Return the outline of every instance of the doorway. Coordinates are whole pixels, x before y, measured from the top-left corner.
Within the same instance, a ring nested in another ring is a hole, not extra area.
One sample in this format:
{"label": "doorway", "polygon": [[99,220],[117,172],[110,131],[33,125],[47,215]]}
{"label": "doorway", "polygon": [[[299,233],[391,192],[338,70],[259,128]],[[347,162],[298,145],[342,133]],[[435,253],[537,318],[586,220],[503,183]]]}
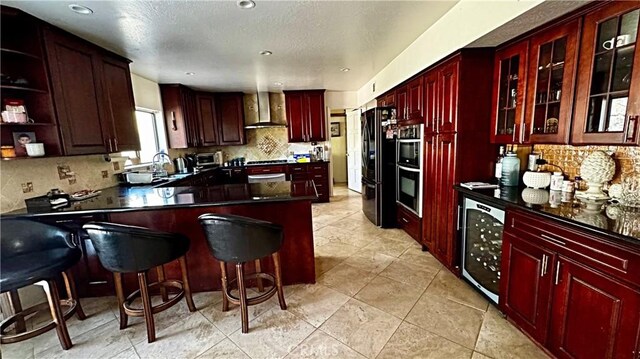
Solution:
{"label": "doorway", "polygon": [[361,114],[359,109],[346,112],[347,136],[347,166],[348,188],[361,194],[362,188],[361,175],[362,171],[361,164],[361,122],[360,118]]}
{"label": "doorway", "polygon": [[337,110],[332,108],[330,115],[330,120],[329,127],[331,146],[331,159],[333,170],[333,184],[346,184],[348,179],[347,174],[347,141],[346,136],[347,128],[345,110],[343,109]]}

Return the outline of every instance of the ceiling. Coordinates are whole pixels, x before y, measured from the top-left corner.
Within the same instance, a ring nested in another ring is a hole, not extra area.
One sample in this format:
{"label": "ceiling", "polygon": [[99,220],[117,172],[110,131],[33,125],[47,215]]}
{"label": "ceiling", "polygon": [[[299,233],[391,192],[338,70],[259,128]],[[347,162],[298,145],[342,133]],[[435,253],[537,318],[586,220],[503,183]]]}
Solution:
{"label": "ceiling", "polygon": [[[89,16],[72,12],[68,7],[71,1],[3,1],[4,5],[19,8],[33,15],[131,59],[133,72],[160,83],[181,83],[203,90],[247,91],[266,90],[322,88],[339,91],[357,90],[377,73],[428,28],[458,2],[451,1],[280,1],[256,0],[256,8],[247,10],[240,9],[234,1],[85,1],[76,3],[90,7],[95,12]],[[273,51],[271,56],[258,55],[261,50]],[[339,71],[343,67],[351,68],[349,72]],[[283,82],[284,86],[276,86],[274,82]]]}

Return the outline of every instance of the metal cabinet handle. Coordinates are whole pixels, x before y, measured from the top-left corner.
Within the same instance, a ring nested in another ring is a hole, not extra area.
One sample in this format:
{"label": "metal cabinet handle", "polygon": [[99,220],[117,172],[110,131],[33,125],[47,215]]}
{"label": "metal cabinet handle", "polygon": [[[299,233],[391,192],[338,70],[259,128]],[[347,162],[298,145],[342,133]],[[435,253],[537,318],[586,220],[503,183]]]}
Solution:
{"label": "metal cabinet handle", "polygon": [[628,142],[634,142],[636,137],[637,123],[640,116],[635,115],[637,116],[629,116],[629,118],[627,128],[625,141]]}
{"label": "metal cabinet handle", "polygon": [[461,228],[460,219],[461,207],[459,204],[457,207],[457,230],[459,231]]}
{"label": "metal cabinet handle", "polygon": [[516,134],[517,124],[514,123],[513,127],[512,136],[512,142],[516,143]]}
{"label": "metal cabinet handle", "polygon": [[177,121],[175,115],[175,111],[173,111],[171,112],[172,116],[172,129],[173,131],[177,131]]}
{"label": "metal cabinet handle", "polygon": [[118,152],[118,145],[117,138],[115,138],[113,139],[115,152]]}
{"label": "metal cabinet handle", "polygon": [[545,254],[543,254],[542,261],[540,277],[544,277],[547,273],[548,256]]}
{"label": "metal cabinet handle", "polygon": [[402,219],[405,223],[409,223],[409,222],[406,218],[402,217]]}
{"label": "metal cabinet handle", "polygon": [[541,237],[552,242],[561,246],[565,246],[566,244],[565,242],[547,235],[543,234],[540,234]]}
{"label": "metal cabinet handle", "polygon": [[555,276],[554,285],[558,285],[559,281],[560,266],[561,266],[560,260],[557,260],[556,265],[556,271]]}
{"label": "metal cabinet handle", "polygon": [[524,132],[525,126],[523,123],[520,127],[520,138],[519,143],[524,143]]}

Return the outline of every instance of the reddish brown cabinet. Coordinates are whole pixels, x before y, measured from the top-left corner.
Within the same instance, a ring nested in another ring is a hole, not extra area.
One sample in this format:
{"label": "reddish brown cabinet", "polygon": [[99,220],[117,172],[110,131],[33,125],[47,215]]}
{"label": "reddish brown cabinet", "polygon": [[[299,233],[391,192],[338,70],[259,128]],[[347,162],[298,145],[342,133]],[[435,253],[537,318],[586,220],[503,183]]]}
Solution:
{"label": "reddish brown cabinet", "polygon": [[569,140],[569,133],[572,114],[579,40],[580,19],[576,19],[537,34],[530,38],[529,64],[525,110],[525,117],[524,142],[539,143],[551,143],[566,144]]}
{"label": "reddish brown cabinet", "polygon": [[554,253],[535,244],[521,239],[505,231],[503,236],[501,272],[502,276],[500,280],[500,305],[504,312],[520,327],[538,341],[542,342],[546,341],[550,312],[550,295],[553,281],[554,265],[556,257]]}
{"label": "reddish brown cabinet", "polygon": [[640,30],[640,3],[632,1],[616,1],[595,10],[584,17],[584,22],[579,59],[574,120],[572,129],[571,142],[575,144],[623,144],[636,145],[640,143],[640,62],[640,53],[637,41]]}
{"label": "reddish brown cabinet", "polygon": [[439,133],[446,132],[457,132],[458,92],[458,71],[459,61],[451,61],[444,64],[438,71],[438,102],[440,107],[438,111],[436,126]]}
{"label": "reddish brown cabinet", "polygon": [[408,118],[408,110],[407,106],[408,104],[407,91],[407,87],[404,85],[395,89],[395,99],[396,113],[397,119],[400,123],[404,123]]}
{"label": "reddish brown cabinet", "polygon": [[287,165],[286,171],[288,180],[295,181],[302,181],[311,180],[314,182],[318,196],[318,202],[329,202],[330,196],[330,190],[329,185],[330,180],[328,166],[329,162],[313,162],[311,163],[305,163],[291,164]]}
{"label": "reddish brown cabinet", "polygon": [[216,120],[218,125],[218,144],[223,145],[241,145],[246,143],[244,125],[244,118],[243,93],[217,93],[215,97],[216,101],[215,105],[217,110],[217,116]]}
{"label": "reddish brown cabinet", "polygon": [[439,81],[438,71],[429,71],[424,77],[423,81],[424,85],[424,101],[423,99],[424,107],[424,133],[427,134],[437,132],[439,112],[438,97],[438,85]]}
{"label": "reddish brown cabinet", "polygon": [[179,148],[198,147],[198,143],[200,130],[198,126],[198,118],[195,92],[185,86],[178,84],[160,84],[160,89],[164,112],[165,124],[170,148]]}
{"label": "reddish brown cabinet", "polygon": [[284,91],[285,97],[286,113],[288,125],[288,138],[289,142],[317,142],[326,140],[326,126],[324,100],[324,90],[307,90],[303,91]]}
{"label": "reddish brown cabinet", "polygon": [[523,143],[524,139],[524,102],[526,86],[527,66],[527,57],[529,49],[529,41],[525,40],[495,52],[495,63],[493,72],[494,78],[491,125],[491,142],[500,144]]}
{"label": "reddish brown cabinet", "polygon": [[406,119],[412,123],[422,123],[424,119],[423,94],[423,80],[422,75],[408,82],[406,86],[407,102],[407,108],[405,116],[406,116]]}
{"label": "reddish brown cabinet", "polygon": [[412,212],[407,209],[401,204],[397,204],[396,212],[396,216],[397,226],[401,228],[415,240],[419,243],[421,243],[421,229],[422,219]]}
{"label": "reddish brown cabinet", "polygon": [[197,115],[200,135],[200,143],[204,146],[211,146],[218,145],[218,128],[216,118],[216,108],[215,99],[213,95],[209,93],[198,93],[195,98],[196,102]]}
{"label": "reddish brown cabinet", "polygon": [[377,106],[382,107],[395,106],[395,91],[392,90],[384,94],[378,98],[377,99]]}
{"label": "reddish brown cabinet", "polygon": [[137,150],[140,146],[135,123],[133,95],[127,60],[109,55],[97,46],[57,29],[46,27],[44,32],[46,49],[53,92],[53,96],[65,154],[70,155],[102,153],[126,150]]}

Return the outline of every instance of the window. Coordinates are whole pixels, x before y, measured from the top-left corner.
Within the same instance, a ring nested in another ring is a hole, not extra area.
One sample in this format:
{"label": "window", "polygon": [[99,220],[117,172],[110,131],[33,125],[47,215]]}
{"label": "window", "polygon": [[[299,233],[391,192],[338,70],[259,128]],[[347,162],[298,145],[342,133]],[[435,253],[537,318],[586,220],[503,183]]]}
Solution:
{"label": "window", "polygon": [[128,151],[120,153],[124,157],[128,157],[131,161],[127,161],[126,165],[133,165],[152,162],[153,156],[162,150],[167,152],[167,145],[166,134],[163,122],[162,117],[154,112],[146,110],[135,110],[137,128],[140,139],[140,151]]}

